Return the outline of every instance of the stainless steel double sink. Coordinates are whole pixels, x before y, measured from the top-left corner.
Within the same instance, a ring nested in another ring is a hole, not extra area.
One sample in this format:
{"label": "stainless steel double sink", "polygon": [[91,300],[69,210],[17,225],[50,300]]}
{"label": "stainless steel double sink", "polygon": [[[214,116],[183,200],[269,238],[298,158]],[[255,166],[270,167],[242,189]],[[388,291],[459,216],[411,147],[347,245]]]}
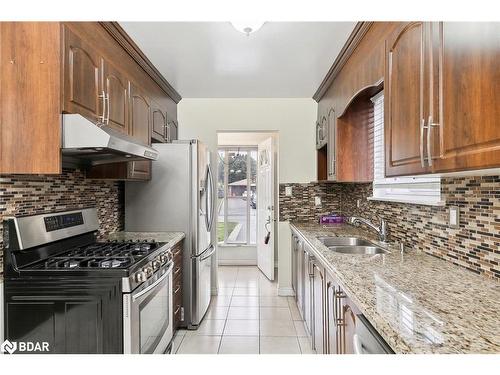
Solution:
{"label": "stainless steel double sink", "polygon": [[346,254],[368,255],[381,254],[387,253],[387,251],[380,247],[374,244],[369,241],[359,238],[355,237],[343,237],[324,236],[316,238],[321,242],[328,248],[332,251],[339,253]]}

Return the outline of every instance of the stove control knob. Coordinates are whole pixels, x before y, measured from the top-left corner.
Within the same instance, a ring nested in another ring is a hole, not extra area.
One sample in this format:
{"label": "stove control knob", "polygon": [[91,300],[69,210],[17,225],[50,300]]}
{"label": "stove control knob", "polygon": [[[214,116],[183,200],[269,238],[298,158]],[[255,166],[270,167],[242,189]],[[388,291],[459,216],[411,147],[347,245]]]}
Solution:
{"label": "stove control knob", "polygon": [[136,273],[134,278],[136,282],[142,282],[146,281],[147,277],[146,272],[140,271]]}
{"label": "stove control knob", "polygon": [[153,268],[148,266],[148,267],[143,268],[143,270],[142,270],[145,274],[147,278],[151,277],[153,274]]}
{"label": "stove control knob", "polygon": [[160,261],[156,259],[154,261],[153,259],[152,266],[154,270],[155,270],[159,268],[160,268],[161,264],[161,261]]}
{"label": "stove control knob", "polygon": [[161,254],[159,257],[160,262],[163,264],[167,262],[168,260],[168,258],[166,254],[164,253],[165,254]]}

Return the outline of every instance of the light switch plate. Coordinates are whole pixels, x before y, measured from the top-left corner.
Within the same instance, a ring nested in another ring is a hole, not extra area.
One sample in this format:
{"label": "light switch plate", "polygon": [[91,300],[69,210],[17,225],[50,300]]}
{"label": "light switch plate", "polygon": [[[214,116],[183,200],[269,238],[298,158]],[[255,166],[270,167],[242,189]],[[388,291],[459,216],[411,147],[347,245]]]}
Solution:
{"label": "light switch plate", "polygon": [[286,186],[285,189],[285,196],[292,196],[292,187],[290,186]]}
{"label": "light switch plate", "polygon": [[450,206],[449,211],[449,226],[452,228],[457,228],[459,227],[460,219],[460,210],[458,206]]}
{"label": "light switch plate", "polygon": [[317,196],[315,196],[315,206],[321,206],[321,197]]}

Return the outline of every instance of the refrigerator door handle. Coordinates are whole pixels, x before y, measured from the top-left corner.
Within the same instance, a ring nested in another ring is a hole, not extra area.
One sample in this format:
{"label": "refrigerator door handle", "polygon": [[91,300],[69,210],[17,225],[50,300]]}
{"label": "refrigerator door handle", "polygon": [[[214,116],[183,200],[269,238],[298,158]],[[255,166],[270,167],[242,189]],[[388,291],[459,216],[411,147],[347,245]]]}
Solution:
{"label": "refrigerator door handle", "polygon": [[[207,228],[210,232],[212,229],[215,215],[214,210],[215,207],[213,185],[213,177],[212,170],[210,166],[210,164],[208,164],[207,169],[207,192],[206,197],[207,201],[207,218],[208,224]],[[210,210],[208,207],[209,202],[210,204]]]}
{"label": "refrigerator door handle", "polygon": [[205,224],[208,232],[209,230],[210,232],[209,210],[209,197],[208,199],[209,192],[209,188],[210,168],[208,164],[207,167],[205,175],[205,185],[203,189],[204,190],[205,202],[205,212],[203,212],[205,220]]}
{"label": "refrigerator door handle", "polygon": [[200,262],[202,262],[207,259],[213,255],[216,249],[215,249],[214,245],[210,245],[202,254],[196,256],[192,256],[192,258],[196,258],[198,257],[200,258]]}

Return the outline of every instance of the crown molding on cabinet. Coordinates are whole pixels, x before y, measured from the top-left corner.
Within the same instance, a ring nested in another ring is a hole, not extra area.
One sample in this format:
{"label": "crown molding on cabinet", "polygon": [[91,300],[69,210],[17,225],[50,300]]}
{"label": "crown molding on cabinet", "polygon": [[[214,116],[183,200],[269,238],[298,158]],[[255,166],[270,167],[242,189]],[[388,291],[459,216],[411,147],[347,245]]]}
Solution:
{"label": "crown molding on cabinet", "polygon": [[350,57],[366,33],[373,23],[374,22],[358,22],[329,70],[318,88],[314,94],[313,99],[318,102],[319,102],[334,80],[337,75]]}
{"label": "crown molding on cabinet", "polygon": [[125,31],[117,22],[99,22],[104,29],[114,38],[141,67],[161,88],[166,93],[177,103],[182,99],[181,95],[177,92],[157,69]]}

